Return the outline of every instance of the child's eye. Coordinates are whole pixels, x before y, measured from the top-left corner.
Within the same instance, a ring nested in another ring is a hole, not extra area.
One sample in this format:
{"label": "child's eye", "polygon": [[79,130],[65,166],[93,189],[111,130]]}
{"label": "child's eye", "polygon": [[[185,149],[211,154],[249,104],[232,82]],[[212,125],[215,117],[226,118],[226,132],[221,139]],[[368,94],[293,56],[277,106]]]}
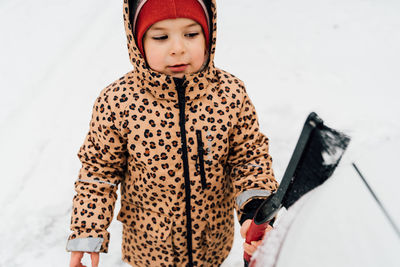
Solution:
{"label": "child's eye", "polygon": [[160,36],[156,36],[152,37],[152,39],[157,40],[165,40],[169,37],[166,35],[162,35]]}
{"label": "child's eye", "polygon": [[195,32],[191,33],[185,34],[186,37],[193,38],[197,36],[198,35],[200,34],[198,32]]}

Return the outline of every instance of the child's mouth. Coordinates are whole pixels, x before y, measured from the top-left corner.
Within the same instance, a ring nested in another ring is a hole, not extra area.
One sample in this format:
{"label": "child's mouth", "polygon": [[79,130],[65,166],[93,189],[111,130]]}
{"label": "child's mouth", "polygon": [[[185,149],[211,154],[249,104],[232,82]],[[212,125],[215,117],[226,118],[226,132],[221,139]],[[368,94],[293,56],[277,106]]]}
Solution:
{"label": "child's mouth", "polygon": [[188,64],[176,64],[178,65],[169,66],[169,69],[173,72],[181,72],[185,71],[188,66]]}

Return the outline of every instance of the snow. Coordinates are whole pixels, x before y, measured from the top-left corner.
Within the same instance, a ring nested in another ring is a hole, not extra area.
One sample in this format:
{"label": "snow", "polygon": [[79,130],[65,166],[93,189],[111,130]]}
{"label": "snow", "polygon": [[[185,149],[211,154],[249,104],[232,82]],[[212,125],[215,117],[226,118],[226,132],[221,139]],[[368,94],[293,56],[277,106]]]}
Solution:
{"label": "snow", "polygon": [[337,163],[340,158],[345,151],[342,149],[336,149],[336,150],[332,152],[335,152],[331,154],[325,151],[322,152],[323,164],[329,166],[329,165],[333,165]]}
{"label": "snow", "polygon": [[[337,262],[336,266],[399,266],[399,241],[359,178],[349,168],[351,161],[356,163],[396,223],[400,226],[399,193],[400,181],[397,170],[400,141],[399,99],[400,39],[398,32],[400,25],[400,2],[393,0],[380,1],[364,0],[335,1],[329,0],[286,0],[218,1],[218,31],[216,65],[231,72],[246,82],[249,95],[257,109],[261,129],[269,136],[276,177],[282,177],[308,112],[315,111],[331,127],[339,129],[351,136],[352,140],[334,177],[311,196],[295,218],[281,251],[278,266],[293,266],[295,261],[305,266],[330,266],[326,261]],[[81,164],[76,155],[88,130],[92,106],[100,90],[130,70],[122,17],[122,1],[92,0],[38,0],[34,2],[18,0],[1,0],[0,5],[0,31],[2,35],[0,46],[0,126],[0,163],[2,183],[0,233],[0,266],[56,266],[68,264],[69,254],[64,251],[68,234],[74,182]],[[101,256],[101,266],[128,266],[120,261],[121,224],[115,220],[111,225],[111,244],[109,253]],[[236,223],[234,248],[223,266],[242,266],[242,240]],[[364,258],[356,257],[361,252]]]}
{"label": "snow", "polygon": [[[295,263],[299,266],[315,267],[320,266],[362,266],[366,267],[381,266],[399,266],[400,260],[398,253],[400,246],[399,238],[396,234],[361,180],[351,164],[341,164],[332,177],[322,186],[313,190],[302,198],[285,213],[281,215],[276,227],[268,238],[264,240],[261,248],[257,251],[255,267],[291,266]],[[282,239],[284,244],[280,247]],[[341,186],[346,183],[346,187]],[[355,196],[353,192],[358,192]]]}
{"label": "snow", "polygon": [[268,233],[268,238],[263,239],[262,243],[258,249],[254,254],[251,259],[251,266],[262,266],[266,267],[275,265],[279,256],[286,239],[293,222],[311,194],[307,194],[294,203],[290,210],[286,212],[285,208],[279,211],[279,215],[273,230]]}
{"label": "snow", "polygon": [[322,152],[321,155],[323,160],[323,164],[327,166],[332,165],[336,165],[340,160],[346,149],[350,139],[349,137],[341,133],[336,132],[331,132],[331,130],[326,129],[328,130],[322,130],[321,133],[321,137],[325,140],[326,146]]}

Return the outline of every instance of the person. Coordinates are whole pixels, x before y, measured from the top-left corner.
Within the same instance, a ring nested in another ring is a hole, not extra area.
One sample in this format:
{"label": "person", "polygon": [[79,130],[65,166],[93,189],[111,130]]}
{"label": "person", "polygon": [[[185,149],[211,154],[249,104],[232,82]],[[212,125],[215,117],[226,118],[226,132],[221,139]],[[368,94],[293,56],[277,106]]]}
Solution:
{"label": "person", "polygon": [[[219,266],[228,255],[232,247],[234,231],[234,209],[242,226],[241,233],[245,236],[249,223],[260,203],[278,189],[278,185],[274,177],[271,157],[268,151],[268,138],[260,132],[256,111],[241,80],[214,65],[216,41],[216,0],[150,0],[144,1],[124,0],[124,20],[128,43],[129,56],[134,69],[102,90],[94,104],[88,133],[78,153],[82,166],[75,184],[71,222],[71,234],[68,239],[67,250],[71,252],[70,266],[83,266],[80,261],[85,251],[91,254],[92,266],[99,266],[99,252],[107,253],[110,235],[107,229],[112,221],[118,186],[121,188],[121,206],[117,219],[123,223],[122,257],[124,261],[133,266]],[[245,245],[244,250],[251,255],[259,243]]]}

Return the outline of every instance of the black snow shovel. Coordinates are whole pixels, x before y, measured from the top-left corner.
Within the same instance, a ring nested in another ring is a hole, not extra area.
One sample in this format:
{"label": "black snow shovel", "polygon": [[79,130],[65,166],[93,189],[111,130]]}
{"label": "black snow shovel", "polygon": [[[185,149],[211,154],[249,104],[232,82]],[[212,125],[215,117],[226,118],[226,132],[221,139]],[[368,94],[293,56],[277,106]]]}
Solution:
{"label": "black snow shovel", "polygon": [[[277,191],[262,203],[256,212],[251,224],[246,235],[246,243],[250,244],[253,241],[261,240],[268,225],[272,225],[275,217],[279,210],[283,207],[287,209],[296,202],[299,198],[326,181],[333,173],[350,141],[348,136],[326,126],[316,113],[312,112],[308,116],[296,146]],[[248,253],[244,254],[245,267],[249,265],[251,257]]]}

